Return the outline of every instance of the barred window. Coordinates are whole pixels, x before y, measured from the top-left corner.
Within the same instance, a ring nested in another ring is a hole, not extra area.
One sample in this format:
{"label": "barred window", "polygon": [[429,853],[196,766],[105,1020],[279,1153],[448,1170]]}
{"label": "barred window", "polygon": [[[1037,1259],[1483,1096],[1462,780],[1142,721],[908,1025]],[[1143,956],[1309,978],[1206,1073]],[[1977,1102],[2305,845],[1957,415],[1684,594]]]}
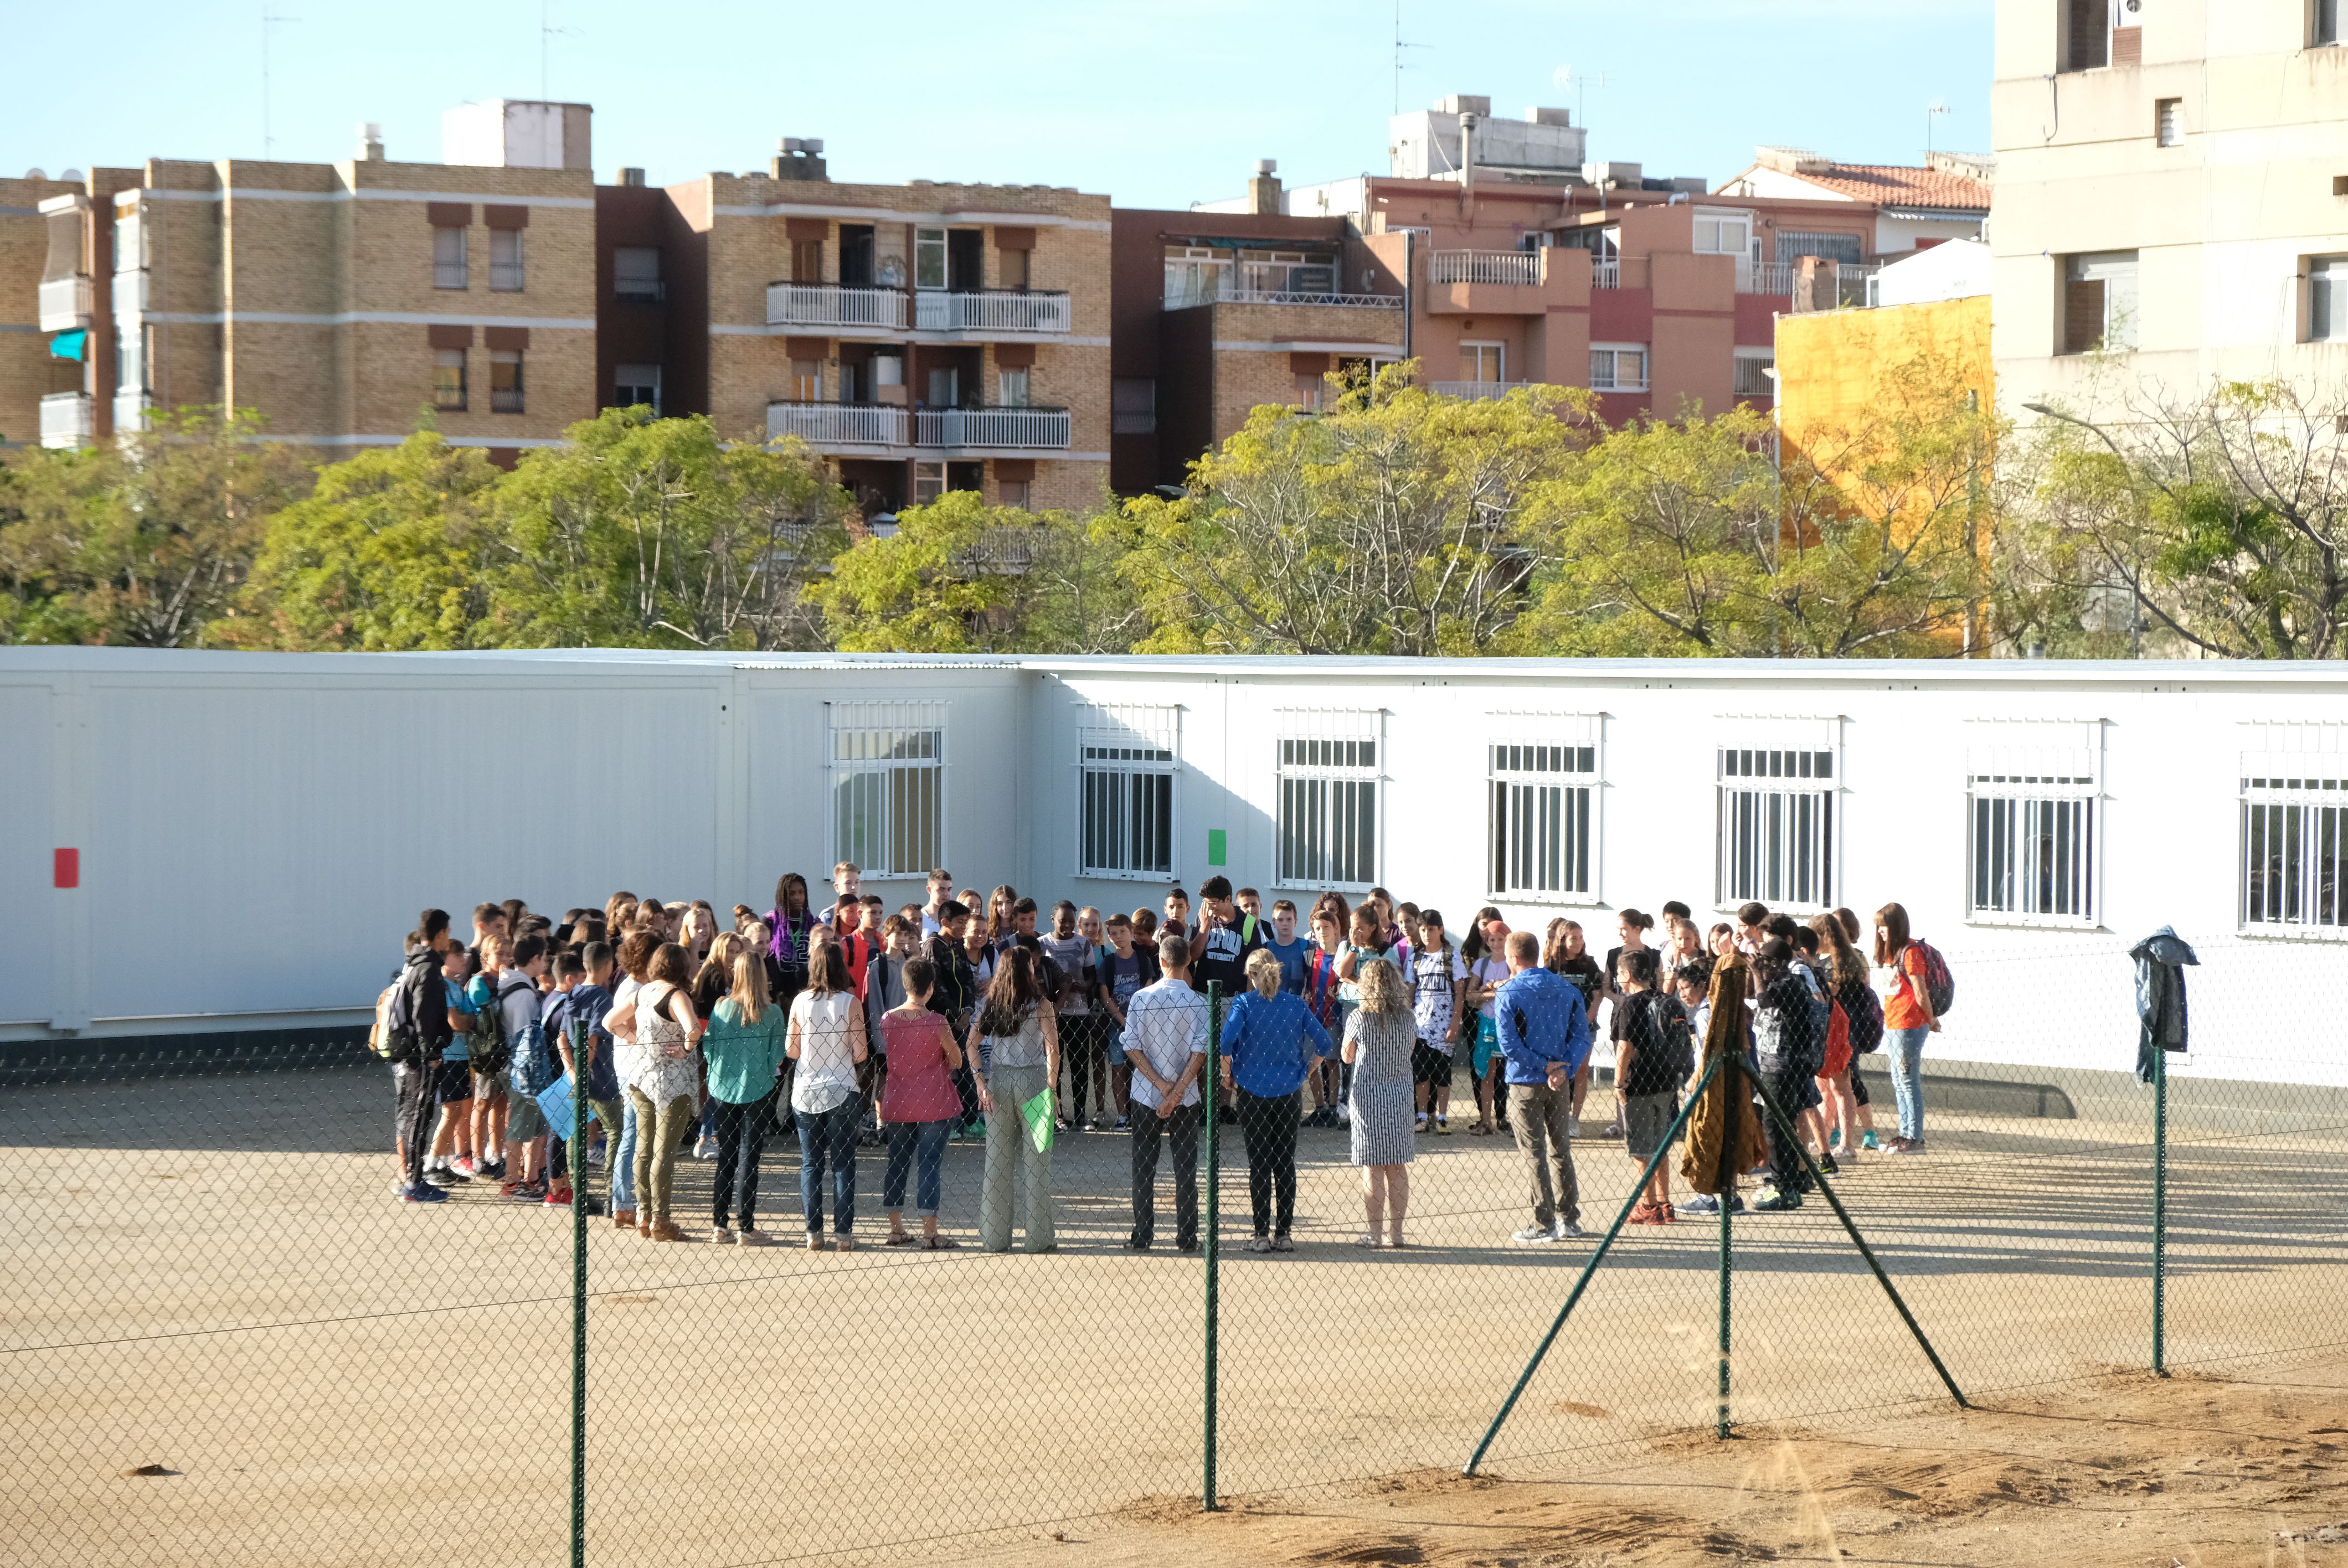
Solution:
{"label": "barred window", "polygon": [[869,877],[918,876],[944,861],[943,822],[946,704],[917,702],[829,703],[829,760],[834,859],[856,862]]}
{"label": "barred window", "polygon": [[1174,807],[1179,709],[1145,707],[1100,707],[1086,704],[1079,726],[1081,876],[1156,879],[1169,878],[1173,873]]}
{"label": "barred window", "polygon": [[1834,903],[1837,871],[1835,847],[1835,754],[1832,750],[1723,747],[1717,750],[1717,903],[1724,907],[1756,900],[1776,908],[1824,908]]}
{"label": "barred window", "polygon": [[2335,934],[2348,930],[2348,897],[2343,897],[2343,883],[2348,883],[2348,779],[2343,758],[2275,755],[2255,760],[2276,772],[2244,774],[2241,779],[2241,922],[2246,928]]}
{"label": "barred window", "polygon": [[1285,716],[1278,747],[1277,878],[1284,886],[1367,888],[1378,880],[1381,715],[1375,713],[1299,713]]}
{"label": "barred window", "polygon": [[1593,833],[1597,751],[1594,744],[1506,743],[1489,745],[1491,890],[1495,895],[1538,898],[1587,898],[1593,893]]}
{"label": "barred window", "polygon": [[1968,918],[1987,923],[2093,926],[2098,918],[2096,894],[2098,872],[2101,725],[1987,722],[1967,726]]}

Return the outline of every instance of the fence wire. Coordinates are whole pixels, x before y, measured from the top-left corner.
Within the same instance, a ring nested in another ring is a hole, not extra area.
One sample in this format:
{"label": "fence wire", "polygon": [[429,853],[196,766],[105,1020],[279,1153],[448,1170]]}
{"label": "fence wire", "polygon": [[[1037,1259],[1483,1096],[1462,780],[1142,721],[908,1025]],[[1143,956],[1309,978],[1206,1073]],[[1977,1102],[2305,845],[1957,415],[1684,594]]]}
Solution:
{"label": "fence wire", "polygon": [[[1135,1249],[1134,1140],[1103,1077],[1049,1151],[1050,1255],[980,1246],[984,1136],[955,1132],[943,1149],[939,1249],[887,1244],[885,1144],[858,1143],[853,1251],[807,1251],[798,1137],[769,1135],[760,1164],[760,1247],[713,1242],[715,1163],[681,1153],[672,1205],[685,1242],[654,1242],[613,1221],[605,1139],[589,1141],[583,1485],[573,1490],[573,1213],[473,1166],[434,1204],[397,1200],[388,1071],[355,1045],[267,1052],[187,1050],[118,1061],[61,1046],[12,1059],[0,1101],[0,1184],[16,1218],[0,1246],[8,1558],[23,1563],[572,1562],[576,1495],[587,1563],[721,1565],[912,1557],[1045,1532],[1064,1522],[1201,1496],[1208,1348],[1206,1251],[1181,1248],[1171,1153],[1159,1162],[1154,1246]],[[1627,1138],[1654,1106],[1617,1106],[1608,1002],[1573,1143],[1579,1237],[1540,1241],[1528,1160],[1511,1129],[1476,1132],[1473,1029],[1453,1045],[1448,1129],[1380,1123],[1381,1144],[1306,1095],[1247,1094],[1218,1130],[1214,1461],[1221,1494],[1290,1492],[1465,1461],[1636,1182]],[[1924,1153],[1902,1156],[1829,1139],[1834,1187],[1958,1384],[1974,1395],[2151,1364],[2154,1090],[2132,1076],[2137,1027],[2126,958],[2084,948],[1964,957],[1961,1003],[1923,1053]],[[2168,1059],[2164,1356],[2176,1368],[2276,1363],[2348,1340],[2348,1073],[2322,1000],[2336,958],[2262,941],[2200,943],[2190,1052]],[[1721,1317],[1718,1221],[1693,1212],[1678,1152],[1667,1159],[1675,1218],[1624,1226],[1484,1461],[1499,1475],[1562,1475],[1598,1454],[1715,1423]],[[1816,1423],[1946,1396],[1934,1370],[1826,1204],[1761,1207],[1776,1190],[1747,1169],[1734,1219],[1729,1405],[1738,1426]],[[1404,1246],[1370,1245],[1357,1140],[1408,1171]],[[1878,1145],[1898,1130],[1886,1057],[1859,1060]],[[1238,1050],[1239,1084],[1278,1089],[1276,1028]],[[1280,1166],[1294,1119],[1293,1217],[1282,1227]],[[1263,1174],[1265,1249],[1257,1251],[1251,1155]]]}

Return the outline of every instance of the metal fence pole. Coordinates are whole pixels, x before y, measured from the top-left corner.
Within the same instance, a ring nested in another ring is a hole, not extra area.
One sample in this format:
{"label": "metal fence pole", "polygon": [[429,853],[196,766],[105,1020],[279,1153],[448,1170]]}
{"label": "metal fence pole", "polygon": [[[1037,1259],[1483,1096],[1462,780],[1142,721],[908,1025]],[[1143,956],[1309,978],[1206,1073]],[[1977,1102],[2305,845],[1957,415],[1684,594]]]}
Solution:
{"label": "metal fence pole", "polygon": [[1717,1174],[1719,1217],[1718,1264],[1716,1439],[1725,1440],[1733,1436],[1730,1410],[1732,1323],[1732,1208],[1737,1198],[1736,1137],[1742,1122],[1741,1110],[1751,1095],[1746,1088],[1745,1102],[1736,1098],[1746,1068],[1741,1052],[1733,1049],[1723,1052],[1718,1061],[1725,1066],[1721,1075],[1723,1098],[1722,1143]]}
{"label": "metal fence pole", "polygon": [[1219,1508],[1217,1487],[1218,1431],[1217,1425],[1219,1235],[1220,1182],[1219,1132],[1221,1105],[1220,1084],[1220,1037],[1223,1008],[1220,981],[1210,981],[1207,989],[1210,1024],[1201,1087],[1205,1126],[1204,1154],[1207,1187],[1203,1252],[1205,1266],[1203,1446],[1203,1509],[1213,1512]]}
{"label": "metal fence pole", "polygon": [[[588,1250],[587,1245],[587,1181],[584,1146],[588,1126],[587,1103],[583,1095],[588,1049],[592,1042],[582,1020],[573,1026],[573,1126],[568,1152],[572,1181],[573,1360],[572,1373],[571,1512],[571,1568],[585,1568],[585,1543],[587,1315]],[[606,1162],[616,1157],[616,1129],[609,1129],[613,1144]]]}
{"label": "metal fence pole", "polygon": [[2152,1266],[2153,1282],[2152,1321],[2152,1368],[2158,1377],[2168,1378],[2165,1349],[2166,1159],[2168,1090],[2166,1070],[2167,1050],[2157,1043],[2153,1052],[2153,1081],[2155,1098]]}

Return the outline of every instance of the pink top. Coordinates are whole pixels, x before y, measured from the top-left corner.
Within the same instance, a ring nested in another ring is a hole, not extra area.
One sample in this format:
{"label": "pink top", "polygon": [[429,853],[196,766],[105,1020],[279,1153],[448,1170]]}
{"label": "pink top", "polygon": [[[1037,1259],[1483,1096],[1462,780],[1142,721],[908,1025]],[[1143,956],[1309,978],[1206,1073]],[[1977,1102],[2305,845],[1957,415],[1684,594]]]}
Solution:
{"label": "pink top", "polygon": [[881,1032],[888,1070],[880,1116],[889,1122],[921,1122],[960,1117],[963,1109],[946,1064],[946,1045],[950,1036],[947,1020],[932,1012],[914,1017],[893,1009],[881,1018]]}

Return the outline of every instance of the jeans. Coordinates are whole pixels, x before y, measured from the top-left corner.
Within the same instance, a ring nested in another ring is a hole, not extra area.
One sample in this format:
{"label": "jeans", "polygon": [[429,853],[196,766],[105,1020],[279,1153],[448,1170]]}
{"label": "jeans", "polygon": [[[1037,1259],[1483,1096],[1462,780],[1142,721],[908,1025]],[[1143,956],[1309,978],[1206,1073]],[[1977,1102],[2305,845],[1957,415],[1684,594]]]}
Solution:
{"label": "jeans", "polygon": [[412,1064],[395,1064],[393,1069],[395,1093],[395,1131],[400,1154],[403,1186],[413,1187],[423,1185],[424,1161],[429,1147],[434,1125],[434,1091],[439,1062],[436,1060]]}
{"label": "jeans", "polygon": [[727,1225],[729,1209],[733,1209],[740,1230],[755,1230],[759,1170],[766,1128],[777,1090],[772,1089],[756,1101],[737,1104],[713,1098],[706,1103],[715,1119],[716,1165],[713,1174],[713,1225],[722,1227]]}
{"label": "jeans", "polygon": [[[1783,1194],[1797,1191],[1805,1173],[1802,1157],[1795,1141],[1799,1132],[1780,1125],[1778,1118],[1765,1106],[1760,1107],[1766,1137],[1772,1184]],[[1802,1089],[1810,1077],[1799,1064],[1781,1063],[1763,1068],[1762,1081],[1789,1125],[1799,1115],[1802,1106]]]}
{"label": "jeans", "polygon": [[1569,1134],[1571,1091],[1570,1081],[1564,1089],[1552,1090],[1546,1084],[1509,1084],[1508,1094],[1512,1131],[1527,1167],[1534,1226],[1546,1226],[1558,1223],[1579,1224],[1578,1188]]}
{"label": "jeans", "polygon": [[680,1139],[697,1116],[692,1095],[680,1095],[657,1107],[644,1092],[631,1087],[625,1091],[639,1130],[634,1151],[634,1180],[640,1215],[648,1211],[654,1220],[667,1220],[670,1216],[674,1173]]}
{"label": "jeans", "polygon": [[942,1198],[942,1164],[944,1147],[954,1122],[949,1118],[921,1122],[891,1122],[887,1125],[888,1151],[884,1173],[883,1210],[891,1214],[902,1213],[909,1172],[914,1175],[916,1214],[926,1219],[939,1214]]}
{"label": "jeans", "polygon": [[623,1090],[621,1120],[607,1153],[607,1165],[610,1174],[612,1204],[614,1212],[633,1212],[635,1205],[633,1154],[637,1138],[636,1113],[633,1099]]}
{"label": "jeans", "polygon": [[1131,1240],[1139,1246],[1154,1242],[1156,1183],[1162,1129],[1172,1150],[1177,1243],[1187,1249],[1198,1241],[1199,1187],[1198,1144],[1203,1112],[1200,1105],[1177,1106],[1162,1117],[1154,1110],[1137,1102],[1131,1105],[1131,1197],[1134,1217]]}
{"label": "jeans", "polygon": [[807,1232],[815,1235],[822,1231],[824,1183],[828,1165],[832,1189],[834,1231],[847,1236],[852,1229],[856,1200],[856,1151],[861,1108],[860,1098],[851,1095],[829,1110],[822,1112],[796,1112],[796,1121],[801,1153],[800,1189]]}
{"label": "jeans", "polygon": [[584,1099],[578,1102],[574,1129],[576,1135],[569,1143],[573,1187],[578,1199],[584,1199],[589,1190],[585,1162],[592,1137],[589,1128],[589,1117],[604,1126],[607,1143],[607,1178],[615,1192],[619,1184],[619,1168],[613,1164],[623,1114],[621,1102]]}
{"label": "jeans", "polygon": [[1237,1113],[1247,1152],[1251,1216],[1255,1235],[1286,1236],[1291,1233],[1295,1204],[1295,1147],[1300,1117],[1300,1102],[1298,1093],[1267,1098],[1236,1090]]}
{"label": "jeans", "polygon": [[1921,1094],[1921,1059],[1930,1030],[1922,1028],[1885,1030],[1882,1047],[1888,1058],[1895,1093],[1900,1136],[1921,1143],[1923,1137],[1923,1105]]}
{"label": "jeans", "polygon": [[1042,1252],[1056,1245],[1051,1184],[1051,1151],[1036,1149],[1019,1107],[1045,1090],[1049,1079],[1045,1067],[997,1067],[987,1075],[994,1109],[988,1116],[980,1214],[981,1246],[990,1252],[1009,1251],[1014,1220],[1014,1169],[1024,1176],[1025,1190],[1025,1252]]}

